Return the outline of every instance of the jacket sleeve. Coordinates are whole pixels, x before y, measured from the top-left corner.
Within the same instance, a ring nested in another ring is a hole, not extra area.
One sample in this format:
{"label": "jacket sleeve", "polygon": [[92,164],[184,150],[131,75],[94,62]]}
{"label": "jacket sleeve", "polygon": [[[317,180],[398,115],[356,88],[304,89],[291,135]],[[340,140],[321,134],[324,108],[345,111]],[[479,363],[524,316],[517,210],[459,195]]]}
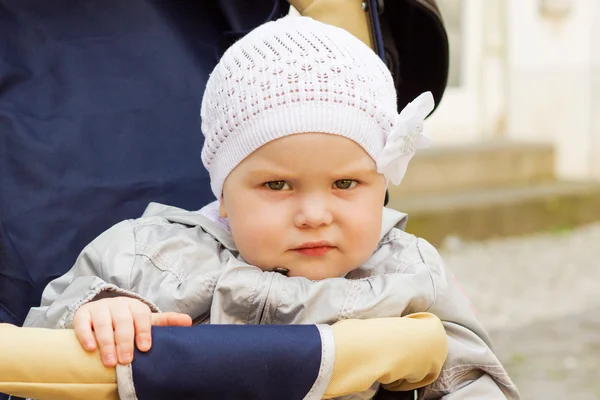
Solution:
{"label": "jacket sleeve", "polygon": [[428,311],[441,319],[448,336],[448,357],[437,380],[422,391],[420,399],[443,399],[447,400],[464,399],[519,399],[519,393],[501,364],[493,352],[488,335],[477,319],[471,303],[458,287],[454,277],[446,268],[440,256],[434,247],[423,239],[418,239],[417,246],[423,260],[430,272],[434,286],[435,299]]}
{"label": "jacket sleeve", "polygon": [[70,270],[64,275],[49,283],[42,294],[41,305],[32,309],[26,319],[24,326],[51,328],[68,328],[72,327],[75,312],[84,304],[91,301],[114,296],[127,296],[136,298],[147,304],[153,312],[168,311],[189,314],[196,323],[203,320],[209,315],[215,283],[222,269],[222,264],[234,256],[208,234],[184,224],[171,223],[161,217],[148,217],[135,220],[123,221],[100,235],[83,250]]}
{"label": "jacket sleeve", "polygon": [[83,305],[93,300],[108,296],[125,295],[137,298],[148,304],[153,311],[159,311],[155,305],[140,295],[129,290],[131,273],[135,258],[135,244],[133,230],[129,221],[122,221],[103,233],[83,249],[72,268],[65,274],[50,282],[46,287],[43,292],[40,306],[31,309],[24,322],[23,326],[50,328],[68,328],[72,327],[75,312]]}

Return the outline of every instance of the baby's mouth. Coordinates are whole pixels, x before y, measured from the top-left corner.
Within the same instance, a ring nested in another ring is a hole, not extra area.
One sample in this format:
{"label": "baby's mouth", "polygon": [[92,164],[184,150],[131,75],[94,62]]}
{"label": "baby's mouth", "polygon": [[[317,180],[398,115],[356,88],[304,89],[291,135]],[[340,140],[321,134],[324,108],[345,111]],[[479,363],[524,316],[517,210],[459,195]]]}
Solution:
{"label": "baby's mouth", "polygon": [[292,250],[296,253],[304,256],[313,257],[320,257],[325,255],[336,248],[330,243],[326,241],[319,241],[317,242],[311,242],[305,243],[293,249]]}

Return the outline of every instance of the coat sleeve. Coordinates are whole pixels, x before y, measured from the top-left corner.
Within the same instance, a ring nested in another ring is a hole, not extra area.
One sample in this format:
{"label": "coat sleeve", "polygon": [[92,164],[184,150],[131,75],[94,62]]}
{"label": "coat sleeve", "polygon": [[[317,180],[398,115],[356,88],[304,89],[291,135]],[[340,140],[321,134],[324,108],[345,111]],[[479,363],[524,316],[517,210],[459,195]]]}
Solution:
{"label": "coat sleeve", "polygon": [[141,295],[130,290],[131,284],[130,280],[135,257],[135,241],[132,227],[129,221],[123,221],[103,233],[83,249],[72,268],[65,274],[50,282],[43,291],[40,307],[33,307],[28,314],[23,325],[30,327],[57,328],[68,328],[72,327],[75,312],[83,305],[93,300],[108,296],[123,295],[140,299],[144,302],[154,311],[159,311],[158,307]]}
{"label": "coat sleeve", "polygon": [[222,265],[234,256],[222,247],[213,237],[199,229],[184,224],[172,223],[160,217],[148,217],[121,222],[100,235],[83,250],[70,270],[64,275],[49,283],[43,293],[40,306],[32,309],[26,319],[24,326],[52,328],[71,328],[77,310],[85,303],[107,297],[126,296],[136,298],[148,305],[153,312],[168,311],[188,314],[196,322],[206,319],[210,311],[215,283],[222,270]]}
{"label": "coat sleeve", "polygon": [[520,399],[519,394],[504,368],[494,353],[488,335],[476,317],[472,304],[459,288],[455,279],[445,266],[440,255],[433,246],[423,239],[418,239],[417,245],[422,258],[430,273],[434,287],[435,299],[428,311],[436,315],[441,319],[448,336],[448,357],[437,380],[423,390],[421,399],[443,399],[447,400],[464,399]]}

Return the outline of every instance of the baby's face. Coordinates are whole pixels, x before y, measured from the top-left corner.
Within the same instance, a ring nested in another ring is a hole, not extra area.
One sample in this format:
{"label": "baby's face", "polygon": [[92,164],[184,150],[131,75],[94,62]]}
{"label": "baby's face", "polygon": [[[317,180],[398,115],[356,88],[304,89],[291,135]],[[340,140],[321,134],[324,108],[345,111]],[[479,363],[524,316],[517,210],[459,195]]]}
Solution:
{"label": "baby's face", "polygon": [[289,276],[302,276],[314,280],[342,276],[364,263],[374,251],[379,241],[385,192],[385,178],[377,172],[375,163],[361,147],[350,139],[335,135],[318,133],[305,133],[285,137],[268,143],[249,156],[232,171],[224,183],[221,214],[228,218],[235,244],[245,261],[264,270],[280,267],[290,270]]}

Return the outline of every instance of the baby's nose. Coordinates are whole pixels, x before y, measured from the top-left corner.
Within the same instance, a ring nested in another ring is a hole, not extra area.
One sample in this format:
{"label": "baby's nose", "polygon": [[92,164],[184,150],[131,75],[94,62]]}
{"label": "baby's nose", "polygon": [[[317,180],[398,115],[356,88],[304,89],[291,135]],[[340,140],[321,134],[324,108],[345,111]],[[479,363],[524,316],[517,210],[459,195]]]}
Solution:
{"label": "baby's nose", "polygon": [[333,216],[328,203],[324,196],[314,195],[312,196],[308,196],[300,202],[300,205],[295,217],[295,224],[299,227],[306,227],[315,228],[324,225],[332,224]]}

